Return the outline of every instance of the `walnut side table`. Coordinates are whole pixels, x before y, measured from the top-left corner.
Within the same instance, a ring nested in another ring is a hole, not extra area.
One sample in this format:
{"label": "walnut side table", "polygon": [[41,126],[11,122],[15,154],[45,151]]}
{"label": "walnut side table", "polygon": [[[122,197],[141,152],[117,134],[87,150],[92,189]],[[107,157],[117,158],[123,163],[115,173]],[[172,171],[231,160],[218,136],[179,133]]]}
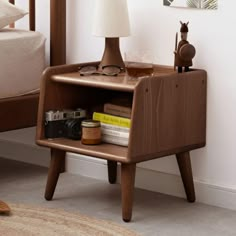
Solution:
{"label": "walnut side table", "polygon": [[[60,173],[64,171],[65,153],[70,152],[82,154],[104,159],[106,159],[108,164],[108,175],[110,183],[116,183],[117,166],[117,162],[121,162],[121,182],[122,212],[123,220],[127,222],[131,220],[132,215],[133,195],[135,177],[136,163],[175,154],[177,159],[188,202],[195,202],[195,196],[189,151],[205,146],[206,134],[206,89],[207,75],[205,71],[196,69],[186,73],[177,73],[170,67],[155,65],[154,76],[147,77],[135,80],[130,80],[123,73],[116,77],[104,76],[80,76],[78,72],[78,67],[85,64],[77,64],[75,65],[67,65],[48,68],[44,73],[41,86],[37,127],[36,143],[41,146],[47,147],[51,149],[51,160],[45,194],[47,201],[52,199]],[[44,135],[44,120],[45,112],[49,110],[61,110],[67,108],[75,109],[80,108],[87,109],[91,112],[112,99],[123,96],[127,97],[132,103],[131,127],[128,147],[124,147],[106,143],[92,146],[82,144],[78,141],[61,138],[50,140],[46,139]],[[95,62],[88,64],[95,65]]]}

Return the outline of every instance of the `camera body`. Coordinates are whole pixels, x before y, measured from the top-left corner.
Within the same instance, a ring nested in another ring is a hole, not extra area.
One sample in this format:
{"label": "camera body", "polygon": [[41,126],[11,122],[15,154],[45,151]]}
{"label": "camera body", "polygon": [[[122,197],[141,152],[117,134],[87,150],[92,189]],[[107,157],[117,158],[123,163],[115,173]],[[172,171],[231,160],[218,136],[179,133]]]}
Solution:
{"label": "camera body", "polygon": [[75,110],[51,110],[45,113],[45,137],[49,139],[57,138],[62,137],[78,140],[81,138],[81,123],[86,117],[86,111],[82,109],[79,108]]}

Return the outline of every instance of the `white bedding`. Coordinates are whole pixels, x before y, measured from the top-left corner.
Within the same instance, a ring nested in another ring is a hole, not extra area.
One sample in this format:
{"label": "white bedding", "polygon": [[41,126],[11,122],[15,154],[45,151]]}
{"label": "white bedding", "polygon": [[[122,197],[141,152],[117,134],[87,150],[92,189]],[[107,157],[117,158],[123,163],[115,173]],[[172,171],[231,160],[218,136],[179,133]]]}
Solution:
{"label": "white bedding", "polygon": [[38,32],[27,31],[23,30],[11,29],[6,28],[0,30],[0,98],[5,98],[23,95],[37,91],[39,88],[41,75],[45,67],[45,39],[43,35]]}

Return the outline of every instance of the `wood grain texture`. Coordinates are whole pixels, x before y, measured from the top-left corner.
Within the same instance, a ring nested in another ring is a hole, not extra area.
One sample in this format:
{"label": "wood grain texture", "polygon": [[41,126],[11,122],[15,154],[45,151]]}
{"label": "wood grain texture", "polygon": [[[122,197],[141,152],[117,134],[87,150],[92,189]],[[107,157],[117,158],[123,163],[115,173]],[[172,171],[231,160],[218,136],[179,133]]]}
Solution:
{"label": "wood grain texture", "polygon": [[104,66],[113,65],[119,66],[123,70],[125,70],[125,65],[122,58],[120,50],[119,38],[117,37],[108,37],[110,38],[105,38],[105,47],[101,62],[99,66],[101,67],[99,68],[103,68]]}
{"label": "wood grain texture", "polygon": [[[155,68],[158,72],[155,77],[149,77],[134,81],[128,92],[125,93],[127,84],[123,83],[118,84],[121,88],[117,91],[111,83],[117,84],[108,76],[105,81],[98,76],[97,84],[91,81],[94,76],[81,78],[77,72],[79,66],[85,65],[77,64],[69,66],[57,67],[50,68],[45,72],[41,87],[40,106],[38,119],[37,140],[44,140],[44,115],[46,111],[53,109],[61,110],[67,108],[73,109],[78,107],[86,109],[93,107],[96,108],[115,97],[130,95],[131,102],[133,103],[131,121],[132,119],[132,125],[130,134],[129,147],[125,149],[116,149],[115,153],[111,155],[101,154],[101,148],[95,146],[93,150],[86,150],[77,145],[69,147],[72,141],[62,141],[68,144],[65,146],[67,151],[72,150],[80,152],[99,153],[98,157],[116,161],[135,163],[181,152],[187,151],[201,147],[205,145],[206,111],[206,73],[200,70],[179,74],[162,67]],[[64,143],[55,140],[47,143],[48,147],[60,148]],[[37,142],[41,145],[46,145],[47,141]],[[118,158],[119,154],[117,151],[121,151],[121,158]],[[87,83],[81,83],[83,79]],[[100,83],[100,88],[96,85]]]}
{"label": "wood grain texture", "polygon": [[36,122],[37,116],[38,103],[39,99],[39,96],[40,95],[37,94],[33,95],[21,96],[16,98],[12,98],[0,99],[0,121],[1,119],[0,128],[0,132],[28,127],[34,126]]}
{"label": "wood grain texture", "polygon": [[29,0],[29,28],[31,31],[35,31],[36,27],[35,14],[35,9],[36,11],[35,6],[35,0]]}
{"label": "wood grain texture", "polygon": [[93,87],[107,89],[122,91],[132,92],[138,83],[138,80],[130,80],[126,77],[124,75],[126,74],[121,74],[117,76],[108,76],[102,75],[98,76],[94,75],[86,76],[80,76],[79,72],[74,72],[76,73],[71,73],[60,75],[54,75],[52,78],[53,81],[60,83],[66,84],[81,85],[89,87]]}
{"label": "wood grain texture", "polygon": [[206,126],[206,72],[199,70],[191,72],[179,74],[174,74],[157,77],[144,78],[135,89],[134,94],[132,117],[132,124],[130,136],[129,157],[130,160],[145,160],[145,156],[154,157],[158,155],[158,153],[173,149],[188,147],[196,145],[205,146]]}
{"label": "wood grain texture", "polygon": [[45,199],[47,200],[51,200],[53,197],[57,183],[60,173],[61,173],[64,166],[65,158],[65,151],[55,149],[51,149],[51,158],[50,167],[49,167],[47,183],[45,193]]}
{"label": "wood grain texture", "polygon": [[177,153],[176,156],[180,172],[184,187],[188,202],[195,202],[196,196],[195,198],[195,193],[193,180],[191,164],[190,156],[189,152],[186,152],[182,153]]}
{"label": "wood grain texture", "polygon": [[61,65],[66,63],[66,0],[51,0],[50,3],[50,55],[50,64],[53,65]]}
{"label": "wood grain texture", "polygon": [[[53,67],[45,71],[42,82],[39,106],[37,129],[37,144],[43,146],[53,149],[87,155],[108,160],[108,164],[109,182],[114,183],[116,179],[116,174],[117,162],[121,162],[121,184],[122,206],[122,217],[125,222],[129,222],[132,217],[133,193],[134,189],[135,177],[136,163],[172,154],[176,154],[177,160],[184,185],[188,201],[193,202],[195,197],[189,152],[188,151],[205,146],[206,118],[206,72],[201,70],[196,70],[186,73],[178,74],[168,67],[158,66],[154,68],[155,76],[147,77],[131,81],[123,74],[117,77],[91,76],[79,77],[78,68],[86,64],[76,64]],[[132,104],[131,125],[129,143],[128,147],[123,147],[111,144],[103,143],[99,145],[84,145],[79,141],[62,138],[51,140],[45,139],[44,132],[44,120],[45,112],[52,109],[61,110],[67,108],[74,109],[79,107],[87,110],[90,115],[95,111],[102,108],[104,103],[111,101],[112,99],[126,97]],[[50,199],[53,194],[50,189],[48,197]],[[97,65],[95,62],[88,65]]]}
{"label": "wood grain texture", "polygon": [[58,83],[57,81],[54,81],[54,74],[61,74],[63,77],[63,74],[77,71],[79,66],[78,64],[74,64],[76,65],[57,67],[52,67],[45,71],[42,81],[41,86],[40,100],[39,105],[38,124],[37,133],[40,135],[37,135],[37,139],[41,139],[44,138],[44,120],[45,112],[53,109],[55,110],[70,109],[81,108],[85,109],[92,115],[91,113],[98,108],[101,107],[103,108],[103,104],[113,97],[116,97],[122,95],[130,95],[119,92],[110,90],[106,90],[101,88],[91,87],[85,86],[78,84]]}
{"label": "wood grain texture", "polygon": [[123,219],[125,222],[129,222],[131,220],[132,216],[133,201],[134,189],[135,180],[136,164],[122,164],[121,167],[121,185],[122,205],[122,215]]}
{"label": "wood grain texture", "polygon": [[58,149],[68,151],[66,152],[71,152],[95,157],[108,160],[121,162],[123,163],[127,163],[127,147],[126,147],[105,143],[97,145],[87,145],[81,144],[81,141],[76,140],[72,140],[64,138],[59,138],[51,140],[46,139],[42,139],[36,140],[36,143],[41,146]]}
{"label": "wood grain texture", "polygon": [[[38,94],[13,97],[8,99],[0,99],[0,119],[1,117],[0,131],[14,130],[15,129],[30,127],[36,125],[39,95],[39,92]],[[52,39],[50,44],[51,52],[51,65],[65,64],[65,54],[66,50],[65,43],[66,34],[65,27],[66,15],[65,0],[51,0],[51,27],[50,32]],[[35,0],[29,0],[29,20],[30,30],[35,30]],[[16,2],[13,0],[8,1],[14,4]],[[12,24],[11,27],[15,27]]]}
{"label": "wood grain texture", "polygon": [[44,137],[44,130],[45,112],[52,109],[56,109],[57,108],[53,106],[59,106],[55,104],[57,100],[56,99],[57,95],[53,93],[56,91],[56,88],[53,88],[53,84],[51,80],[50,79],[52,75],[59,73],[65,73],[69,71],[69,72],[76,71],[78,67],[78,65],[73,65],[67,66],[63,65],[65,66],[56,66],[49,68],[48,68],[44,71],[43,76],[41,81],[40,90],[41,90],[40,94],[38,112],[37,124],[36,135],[36,139],[43,139]]}

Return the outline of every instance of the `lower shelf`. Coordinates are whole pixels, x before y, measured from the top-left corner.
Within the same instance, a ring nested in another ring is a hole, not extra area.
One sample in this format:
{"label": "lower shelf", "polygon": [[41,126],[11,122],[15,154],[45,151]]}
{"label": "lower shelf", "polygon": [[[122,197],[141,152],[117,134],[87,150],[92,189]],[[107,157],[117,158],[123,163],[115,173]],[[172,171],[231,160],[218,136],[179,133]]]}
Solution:
{"label": "lower shelf", "polygon": [[58,149],[63,150],[67,152],[70,152],[82,154],[94,157],[110,160],[121,162],[125,163],[128,162],[128,148],[126,147],[111,144],[105,143],[104,143],[97,145],[83,145],[80,140],[74,140],[63,138],[58,138],[53,140],[45,139],[37,140],[36,143],[41,146]]}

